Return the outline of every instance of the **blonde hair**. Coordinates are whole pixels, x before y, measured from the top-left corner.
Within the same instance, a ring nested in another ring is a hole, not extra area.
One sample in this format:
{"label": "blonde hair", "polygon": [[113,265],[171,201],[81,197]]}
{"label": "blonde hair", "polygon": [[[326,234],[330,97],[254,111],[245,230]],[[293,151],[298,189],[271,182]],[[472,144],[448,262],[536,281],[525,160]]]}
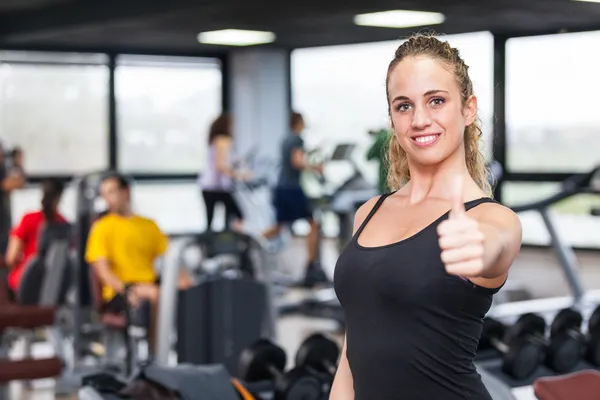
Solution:
{"label": "blonde hair", "polygon": [[[388,111],[391,115],[389,100],[389,82],[391,73],[400,62],[407,57],[426,56],[444,63],[455,74],[463,105],[473,93],[473,85],[468,73],[468,67],[460,56],[458,49],[452,48],[448,42],[439,40],[434,34],[418,34],[411,37],[399,46],[395,53],[394,59],[389,64],[386,81],[386,94],[388,102]],[[464,138],[466,165],[471,176],[478,186],[488,195],[492,196],[492,189],[488,179],[488,172],[486,166],[486,160],[479,147],[482,132],[477,117],[474,122],[465,128]],[[387,180],[390,190],[396,190],[405,185],[410,179],[410,173],[408,165],[407,155],[400,145],[394,133],[390,137],[387,160],[389,168]]]}

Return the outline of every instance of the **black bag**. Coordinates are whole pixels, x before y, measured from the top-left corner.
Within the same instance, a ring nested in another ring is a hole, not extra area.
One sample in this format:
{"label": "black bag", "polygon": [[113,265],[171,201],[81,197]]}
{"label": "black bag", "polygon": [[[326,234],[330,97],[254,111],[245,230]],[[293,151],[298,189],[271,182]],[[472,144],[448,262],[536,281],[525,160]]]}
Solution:
{"label": "black bag", "polygon": [[[238,396],[234,387],[231,382],[229,374],[223,365],[199,365],[183,364],[165,367],[154,364],[148,364],[140,367],[132,382],[139,381],[149,382],[142,384],[128,384],[125,391],[129,388],[130,392],[122,391],[118,394],[137,393],[142,393],[147,396],[138,399],[151,400],[196,400],[200,398],[204,400],[239,400]],[[147,397],[152,395],[157,397]],[[133,398],[137,400],[138,396]]]}

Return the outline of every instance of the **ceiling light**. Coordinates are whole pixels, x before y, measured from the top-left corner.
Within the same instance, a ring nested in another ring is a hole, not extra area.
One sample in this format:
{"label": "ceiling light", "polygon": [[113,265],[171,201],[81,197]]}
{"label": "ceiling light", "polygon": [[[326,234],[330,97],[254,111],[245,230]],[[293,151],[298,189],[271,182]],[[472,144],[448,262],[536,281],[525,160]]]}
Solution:
{"label": "ceiling light", "polygon": [[200,33],[197,38],[200,43],[220,45],[241,46],[248,46],[269,43],[273,42],[275,39],[275,34],[271,32],[261,31],[240,30],[232,29],[223,30],[204,32]]}
{"label": "ceiling light", "polygon": [[355,15],[354,20],[355,24],[363,26],[369,26],[395,28],[403,28],[428,25],[440,24],[445,21],[445,16],[440,13],[416,11],[396,10]]}
{"label": "ceiling light", "polygon": [[585,2],[600,3],[600,0],[573,0],[576,1]]}

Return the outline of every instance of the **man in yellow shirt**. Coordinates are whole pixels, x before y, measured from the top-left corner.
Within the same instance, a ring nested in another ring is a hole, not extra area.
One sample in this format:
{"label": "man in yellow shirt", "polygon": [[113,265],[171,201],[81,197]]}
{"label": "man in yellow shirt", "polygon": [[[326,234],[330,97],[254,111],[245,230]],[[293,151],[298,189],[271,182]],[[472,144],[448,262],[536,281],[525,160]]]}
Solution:
{"label": "man in yellow shirt", "polygon": [[[168,246],[168,240],[153,220],[133,214],[130,204],[130,183],[123,177],[117,174],[105,176],[101,183],[100,193],[108,206],[108,213],[93,224],[88,237],[86,253],[86,261],[92,267],[103,285],[103,296],[107,309],[113,312],[123,312],[128,304],[135,309],[141,300],[148,300],[152,306],[150,331],[148,335],[151,351],[154,351],[155,337],[155,326],[159,289],[154,264],[155,260],[164,254]],[[189,287],[191,281],[183,270],[180,279],[180,287]]]}

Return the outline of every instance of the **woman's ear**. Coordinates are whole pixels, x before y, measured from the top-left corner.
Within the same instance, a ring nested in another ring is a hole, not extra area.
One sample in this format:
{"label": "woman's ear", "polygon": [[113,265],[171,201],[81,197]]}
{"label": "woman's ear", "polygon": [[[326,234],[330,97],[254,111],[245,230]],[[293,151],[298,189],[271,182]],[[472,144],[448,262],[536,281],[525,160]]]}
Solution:
{"label": "woman's ear", "polygon": [[465,103],[464,110],[465,122],[465,126],[469,126],[475,122],[477,115],[478,106],[477,102],[477,98],[475,95],[471,95]]}

